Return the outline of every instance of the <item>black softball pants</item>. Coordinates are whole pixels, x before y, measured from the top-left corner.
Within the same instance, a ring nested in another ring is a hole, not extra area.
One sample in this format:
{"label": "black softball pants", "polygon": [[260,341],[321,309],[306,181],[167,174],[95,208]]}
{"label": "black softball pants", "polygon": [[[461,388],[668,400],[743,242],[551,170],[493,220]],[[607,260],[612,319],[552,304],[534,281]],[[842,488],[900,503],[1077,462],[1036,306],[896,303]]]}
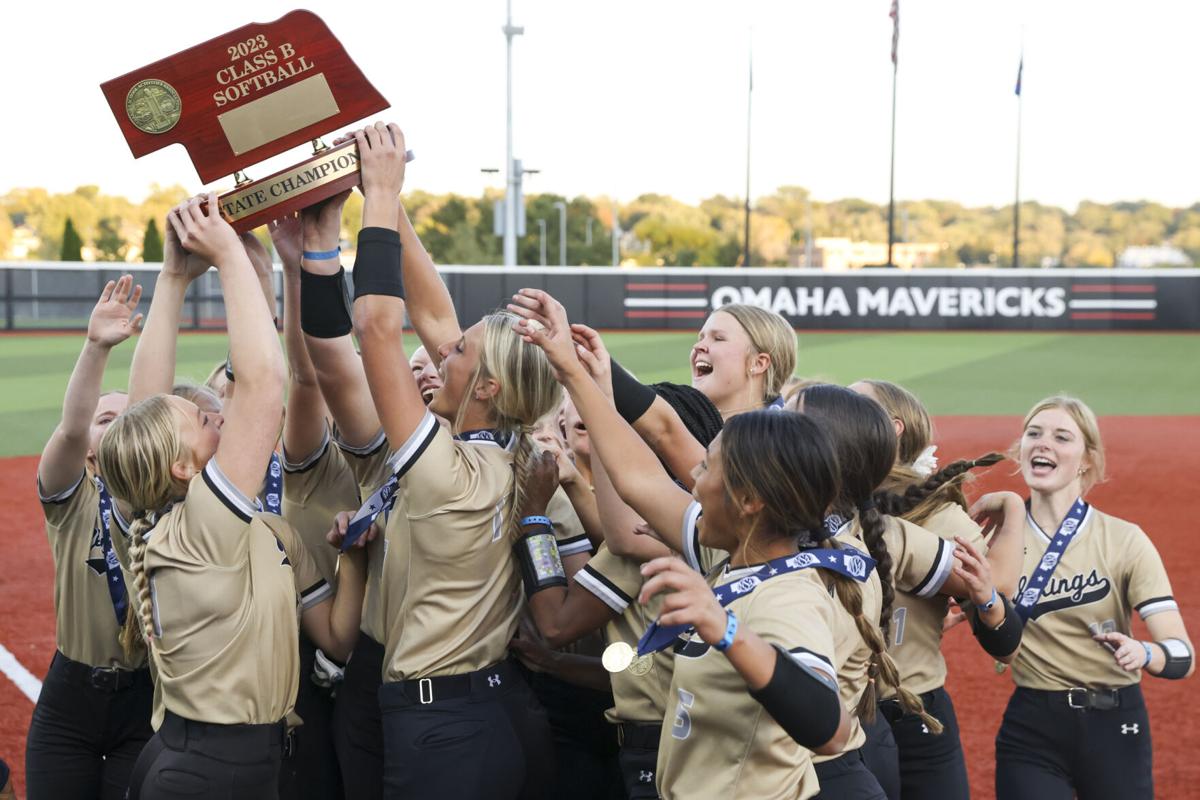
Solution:
{"label": "black softball pants", "polygon": [[118,800],[124,797],[135,761],[153,734],[150,725],[153,689],[148,669],[128,671],[99,668],[73,661],[56,651],[33,713],[25,753],[26,789],[29,800]]}

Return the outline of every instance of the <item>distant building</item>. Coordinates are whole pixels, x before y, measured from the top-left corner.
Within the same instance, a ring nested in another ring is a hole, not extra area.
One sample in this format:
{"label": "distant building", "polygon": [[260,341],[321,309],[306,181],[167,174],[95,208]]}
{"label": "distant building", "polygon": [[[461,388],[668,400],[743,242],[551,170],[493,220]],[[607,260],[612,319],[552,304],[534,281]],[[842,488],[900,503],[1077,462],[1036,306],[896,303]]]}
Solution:
{"label": "distant building", "polygon": [[14,228],[6,257],[17,260],[36,258],[42,243],[40,238],[33,229],[23,224]]}
{"label": "distant building", "polygon": [[[813,243],[813,267],[834,271],[859,269],[863,267],[884,265],[887,261],[887,243],[856,241],[841,237],[817,237]],[[893,261],[899,269],[911,269],[929,266],[936,262],[943,249],[943,244],[929,242],[898,242],[893,245]],[[795,248],[800,261],[794,266],[810,266],[803,263],[803,248]]]}
{"label": "distant building", "polygon": [[1161,245],[1157,246],[1135,246],[1127,247],[1118,257],[1116,267],[1121,268],[1150,268],[1158,266],[1165,267],[1192,267],[1193,263],[1189,256],[1180,249],[1171,245]]}

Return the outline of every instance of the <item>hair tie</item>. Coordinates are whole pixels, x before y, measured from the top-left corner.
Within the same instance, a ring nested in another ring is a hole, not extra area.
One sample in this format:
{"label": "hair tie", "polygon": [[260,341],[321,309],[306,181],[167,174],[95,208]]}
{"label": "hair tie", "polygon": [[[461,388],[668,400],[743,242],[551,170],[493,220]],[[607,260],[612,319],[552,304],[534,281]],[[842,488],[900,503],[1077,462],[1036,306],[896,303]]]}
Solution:
{"label": "hair tie", "polygon": [[876,508],[876,505],[873,497],[869,497],[857,504],[857,508],[859,512],[864,514]]}

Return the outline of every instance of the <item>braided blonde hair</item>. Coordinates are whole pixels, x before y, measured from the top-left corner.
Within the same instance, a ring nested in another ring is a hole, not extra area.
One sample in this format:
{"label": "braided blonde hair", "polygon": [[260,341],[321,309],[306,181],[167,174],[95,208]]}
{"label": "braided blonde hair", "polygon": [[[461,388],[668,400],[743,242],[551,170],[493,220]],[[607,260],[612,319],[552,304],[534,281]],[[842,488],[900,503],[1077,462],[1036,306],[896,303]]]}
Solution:
{"label": "braided blonde hair", "polygon": [[97,459],[101,476],[112,495],[132,508],[134,518],[130,528],[130,566],[136,598],[127,616],[120,638],[126,656],[132,658],[155,636],[148,576],[145,567],[146,543],[144,538],[157,521],[155,512],[183,494],[187,487],[172,474],[172,464],[189,459],[190,454],[179,434],[179,420],[173,407],[165,395],[156,395],[138,403],[113,420],[101,439]]}
{"label": "braided blonde hair", "polygon": [[491,399],[492,425],[501,432],[516,437],[513,449],[513,488],[507,500],[504,525],[506,533],[513,538],[519,533],[520,511],[524,502],[534,451],[533,431],[539,419],[559,407],[562,401],[562,391],[544,351],[535,345],[526,342],[511,328],[519,317],[506,311],[498,311],[482,317],[483,341],[474,376],[460,404],[455,421],[455,430],[460,430],[469,400],[481,379],[492,378],[499,384],[499,390]]}

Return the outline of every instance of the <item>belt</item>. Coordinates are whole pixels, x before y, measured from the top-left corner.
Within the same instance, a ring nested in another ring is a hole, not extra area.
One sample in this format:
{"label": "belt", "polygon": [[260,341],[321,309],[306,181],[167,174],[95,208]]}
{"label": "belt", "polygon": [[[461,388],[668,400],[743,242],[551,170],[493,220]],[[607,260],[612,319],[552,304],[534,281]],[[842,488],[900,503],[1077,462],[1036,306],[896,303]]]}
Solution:
{"label": "belt", "polygon": [[383,684],[383,690],[392,695],[399,694],[413,705],[428,705],[436,702],[463,697],[478,693],[497,692],[523,680],[509,661],[503,661],[476,671],[459,675],[427,677]]}
{"label": "belt", "polygon": [[277,745],[281,747],[281,755],[286,758],[293,754],[294,744],[293,732],[288,729],[286,720],[263,724],[229,724],[209,723],[189,719],[166,710],[160,730],[165,738],[174,739],[185,746],[189,742],[198,743],[207,742],[231,748],[252,751],[266,746]]}
{"label": "belt", "polygon": [[130,670],[111,667],[96,667],[69,659],[59,651],[55,655],[56,669],[71,682],[83,685],[100,691],[115,692],[137,686],[152,686],[149,668]]}
{"label": "belt", "polygon": [[653,750],[658,750],[661,734],[661,723],[618,722],[617,727],[617,737],[619,746]]}
{"label": "belt", "polygon": [[1020,689],[1042,700],[1050,707],[1065,707],[1079,711],[1089,710],[1108,711],[1132,704],[1136,699],[1140,699],[1141,692],[1138,683],[1117,689],[1111,688],[1094,688],[1075,687],[1065,690],[1056,691]]}

